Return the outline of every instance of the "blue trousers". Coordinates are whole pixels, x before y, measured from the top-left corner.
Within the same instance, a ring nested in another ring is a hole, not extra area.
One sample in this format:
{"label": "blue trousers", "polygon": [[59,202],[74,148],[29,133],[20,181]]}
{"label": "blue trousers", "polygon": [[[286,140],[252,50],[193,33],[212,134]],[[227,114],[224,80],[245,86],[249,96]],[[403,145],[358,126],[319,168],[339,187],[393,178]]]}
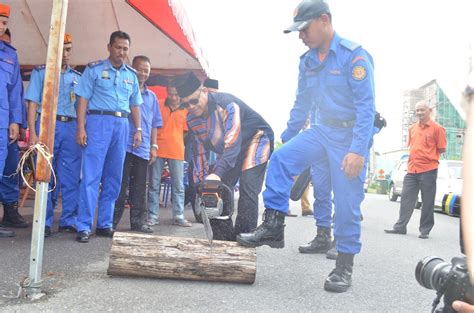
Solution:
{"label": "blue trousers", "polygon": [[[3,179],[0,179],[0,202],[10,204],[18,201],[20,188],[19,187],[19,175],[17,174],[13,175],[16,171],[17,166],[19,161],[19,155],[20,151],[17,142],[8,145],[8,150],[5,162],[5,166],[3,172]],[[11,175],[14,176],[7,177]]]}
{"label": "blue trousers", "polygon": [[293,177],[299,174],[307,167],[321,160],[327,159],[326,165],[330,172],[331,186],[334,193],[335,212],[334,233],[336,240],[336,248],[338,252],[353,254],[359,253],[361,248],[360,235],[361,231],[360,214],[360,205],[364,198],[363,182],[366,174],[366,162],[359,176],[352,179],[347,178],[341,168],[343,159],[349,150],[353,135],[351,128],[333,128],[321,125],[317,125],[300,133],[273,153],[269,163],[266,180],[266,189],[263,193],[264,204],[266,208],[280,211],[287,214],[288,210],[290,190],[293,182]]}
{"label": "blue trousers", "polygon": [[[57,181],[56,188],[48,197],[46,220],[46,226],[52,226],[54,215],[54,211],[59,192],[61,193],[62,199],[62,211],[59,223],[60,227],[73,226],[76,224],[77,211],[79,200],[77,193],[79,189],[81,162],[81,148],[76,141],[76,133],[77,125],[76,121],[65,122],[57,121],[55,131],[53,167],[56,174]],[[52,188],[53,181],[49,184]]]}
{"label": "blue trousers", "polygon": [[[79,207],[76,226],[78,231],[91,231],[95,215],[98,197],[98,213],[97,228],[112,228],[115,202],[119,196],[124,162],[129,131],[128,120],[129,119],[105,115],[87,115],[86,130],[88,138],[86,147],[83,149],[82,164],[82,179],[80,185],[80,196]],[[99,184],[101,184],[101,193],[99,198]]]}
{"label": "blue trousers", "polygon": [[[7,148],[9,140],[9,130],[7,129],[1,129],[0,127],[0,173],[3,173],[7,156]],[[0,176],[0,180],[2,180],[3,176]]]}

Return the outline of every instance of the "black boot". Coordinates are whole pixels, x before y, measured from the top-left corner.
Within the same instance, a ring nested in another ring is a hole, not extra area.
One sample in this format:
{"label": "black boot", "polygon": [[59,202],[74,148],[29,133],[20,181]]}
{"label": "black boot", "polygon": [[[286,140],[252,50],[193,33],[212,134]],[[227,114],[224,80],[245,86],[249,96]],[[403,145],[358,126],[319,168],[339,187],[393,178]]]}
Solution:
{"label": "black boot", "polygon": [[4,238],[15,237],[16,234],[12,231],[6,229],[2,227],[0,227],[0,238]]}
{"label": "black boot", "polygon": [[347,291],[351,284],[351,280],[353,264],[354,255],[352,254],[338,253],[336,261],[336,268],[330,273],[325,282],[324,287],[325,290],[328,291],[341,293]]}
{"label": "black boot", "polygon": [[252,233],[244,233],[237,235],[236,239],[238,243],[243,246],[250,247],[256,247],[264,245],[267,245],[273,248],[284,248],[284,226],[285,214],[273,209],[265,209],[263,217],[263,223]]}
{"label": "black boot", "polygon": [[336,260],[338,255],[338,251],[336,249],[336,242],[334,239],[331,244],[331,248],[327,251],[326,256],[327,260],[328,259]]}
{"label": "black boot", "polygon": [[326,252],[330,249],[331,243],[331,230],[330,228],[318,227],[317,230],[317,235],[312,241],[305,245],[299,247],[299,252],[302,253],[328,253]]}
{"label": "black boot", "polygon": [[18,210],[18,202],[15,202],[11,203],[5,203],[3,204],[4,210],[4,214],[2,222],[3,227],[4,226],[18,228],[27,228],[29,225],[19,213]]}

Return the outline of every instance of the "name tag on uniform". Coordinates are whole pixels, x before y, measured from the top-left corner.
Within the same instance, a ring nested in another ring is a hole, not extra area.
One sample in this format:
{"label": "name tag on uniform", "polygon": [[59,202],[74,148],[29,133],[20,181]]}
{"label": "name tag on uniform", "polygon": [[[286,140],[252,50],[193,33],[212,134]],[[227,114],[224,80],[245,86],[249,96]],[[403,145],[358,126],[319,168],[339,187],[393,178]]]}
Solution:
{"label": "name tag on uniform", "polygon": [[70,101],[74,103],[75,101],[76,103],[76,96],[74,91],[71,91],[70,94]]}

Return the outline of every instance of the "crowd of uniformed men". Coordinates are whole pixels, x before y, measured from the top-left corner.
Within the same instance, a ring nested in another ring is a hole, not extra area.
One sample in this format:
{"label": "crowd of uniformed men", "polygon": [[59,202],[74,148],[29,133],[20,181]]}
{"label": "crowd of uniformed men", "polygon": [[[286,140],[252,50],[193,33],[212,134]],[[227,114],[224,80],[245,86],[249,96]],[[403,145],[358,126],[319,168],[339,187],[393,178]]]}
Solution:
{"label": "crowd of uniformed men", "polygon": [[[190,130],[192,157],[191,166],[195,182],[205,179],[220,180],[232,188],[239,179],[239,201],[235,227],[230,227],[225,240],[235,240],[245,246],[255,247],[263,245],[279,248],[284,246],[284,221],[288,211],[290,189],[293,181],[306,167],[313,166],[313,181],[315,192],[314,214],[318,231],[312,249],[322,254],[329,250],[333,225],[337,255],[335,268],[325,281],[324,288],[329,291],[344,293],[351,285],[354,256],[360,252],[361,212],[360,205],[364,197],[363,189],[369,148],[376,130],[374,126],[375,107],[373,61],[369,53],[359,45],[341,37],[333,30],[331,13],[327,4],[320,0],[304,0],[295,11],[293,23],[284,33],[299,32],[299,37],[309,49],[300,59],[298,88],[286,131],[282,135],[283,146],[272,154],[274,137],[271,127],[257,112],[233,95],[209,90],[192,72],[179,76],[169,85],[167,102],[159,108],[166,108],[166,115],[158,110],[156,97],[144,84],[150,73],[151,61],[145,56],[135,56],[131,67],[124,63],[128,56],[131,39],[123,30],[112,33],[108,44],[109,58],[89,63],[82,75],[68,65],[72,49],[72,36],[65,35],[54,150],[54,168],[57,173],[59,190],[62,194],[62,211],[58,230],[76,232],[78,242],[89,242],[97,206],[98,216],[95,235],[111,237],[123,211],[123,200],[128,183],[132,230],[150,232],[150,226],[157,223],[156,210],[150,211],[151,223],[146,223],[143,189],[148,163],[152,163],[162,149],[155,140],[159,127],[185,120],[182,131]],[[7,145],[18,138],[19,128],[24,122],[21,80],[18,61],[14,48],[0,40],[0,173],[4,169]],[[30,144],[36,143],[38,136],[38,123],[41,112],[41,95],[44,79],[44,66],[36,66],[24,96],[28,104],[28,124],[30,131]],[[4,225],[23,227],[28,226],[18,213],[15,199],[5,205]],[[265,210],[262,224],[257,227],[258,199],[266,172],[266,189],[263,194]],[[48,200],[46,234],[50,233],[57,194],[52,193]],[[5,33],[10,12],[8,6],[0,5],[0,36]],[[175,224],[183,226],[191,226],[178,206],[173,212]],[[331,221],[331,190],[334,196],[334,222]],[[311,118],[311,127],[301,132],[307,118]],[[174,136],[182,144],[182,136]],[[218,158],[212,160],[211,150]],[[184,197],[175,196],[174,202]]]}

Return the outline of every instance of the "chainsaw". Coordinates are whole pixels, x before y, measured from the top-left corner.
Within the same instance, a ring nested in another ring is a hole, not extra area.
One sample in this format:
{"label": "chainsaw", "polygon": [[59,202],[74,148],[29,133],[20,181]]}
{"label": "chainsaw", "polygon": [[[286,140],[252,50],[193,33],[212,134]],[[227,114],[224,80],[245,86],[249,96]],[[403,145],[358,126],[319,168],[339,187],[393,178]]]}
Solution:
{"label": "chainsaw", "polygon": [[197,202],[196,213],[200,215],[202,219],[207,239],[208,239],[211,247],[214,238],[219,239],[223,239],[227,237],[226,234],[222,234],[222,232],[233,232],[232,222],[232,218],[234,202],[233,191],[226,185],[220,181],[214,180],[207,180],[200,182],[197,186]]}

